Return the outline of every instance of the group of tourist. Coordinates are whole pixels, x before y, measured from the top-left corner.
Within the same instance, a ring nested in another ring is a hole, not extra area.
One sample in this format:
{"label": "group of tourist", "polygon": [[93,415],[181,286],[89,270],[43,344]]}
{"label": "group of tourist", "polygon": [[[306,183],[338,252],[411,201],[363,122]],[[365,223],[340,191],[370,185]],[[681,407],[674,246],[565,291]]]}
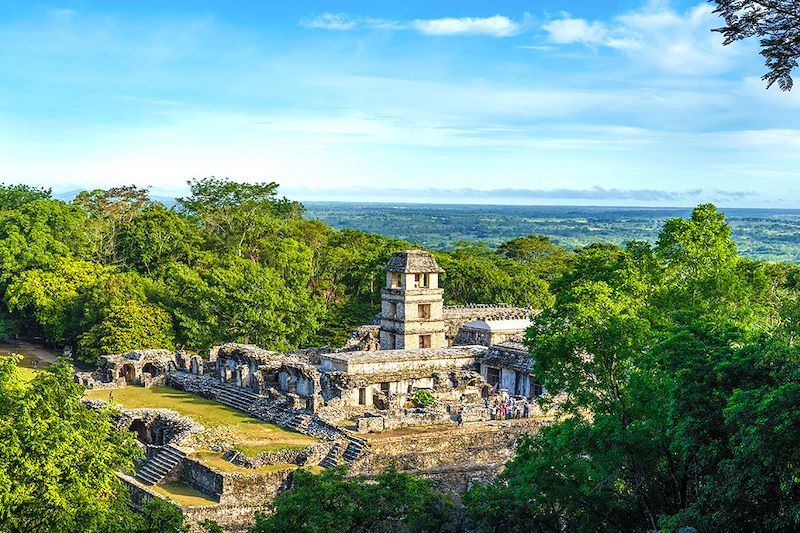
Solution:
{"label": "group of tourist", "polygon": [[517,418],[528,418],[530,415],[530,407],[527,401],[518,400],[513,397],[501,400],[495,399],[492,403],[487,398],[485,401],[485,407],[490,410],[491,420],[499,420]]}

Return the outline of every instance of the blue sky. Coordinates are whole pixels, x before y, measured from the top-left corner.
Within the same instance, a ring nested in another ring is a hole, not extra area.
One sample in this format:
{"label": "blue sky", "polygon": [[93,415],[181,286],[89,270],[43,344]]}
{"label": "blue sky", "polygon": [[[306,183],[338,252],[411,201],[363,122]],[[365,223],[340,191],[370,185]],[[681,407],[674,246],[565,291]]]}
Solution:
{"label": "blue sky", "polygon": [[183,194],[187,178],[215,175],[250,181],[274,179],[291,198],[307,199],[548,203],[612,205],[690,205],[709,200],[727,206],[800,207],[800,91],[766,90],[760,78],[764,68],[755,42],[722,47],[720,35],[709,31],[721,23],[704,1],[559,1],[251,2],[171,1],[37,3],[0,1],[0,180],[50,186],[57,191],[135,183],[166,195]]}

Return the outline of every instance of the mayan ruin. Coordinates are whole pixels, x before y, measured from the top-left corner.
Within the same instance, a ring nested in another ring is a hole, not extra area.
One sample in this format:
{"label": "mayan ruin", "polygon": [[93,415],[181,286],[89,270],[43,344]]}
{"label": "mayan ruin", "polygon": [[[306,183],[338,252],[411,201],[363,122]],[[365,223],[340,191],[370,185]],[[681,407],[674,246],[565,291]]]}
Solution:
{"label": "mayan ruin", "polygon": [[[155,488],[174,481],[184,483],[214,501],[214,505],[182,508],[193,525],[210,518],[227,528],[244,528],[261,508],[290,483],[294,467],[330,468],[344,463],[353,475],[375,475],[389,465],[430,478],[439,490],[461,495],[474,481],[491,481],[513,453],[516,435],[533,431],[548,419],[535,400],[546,392],[531,378],[531,360],[521,342],[535,310],[499,304],[479,304],[445,308],[437,277],[442,271],[429,251],[409,250],[395,253],[386,266],[381,311],[374,324],[358,328],[342,349],[312,348],[285,353],[271,352],[252,345],[226,344],[212,349],[208,359],[157,349],[102,356],[96,371],[76,374],[76,381],[112,399],[127,387],[165,386],[212,400],[253,417],[310,437],[308,445],[294,449],[267,451],[249,458],[236,450],[236,440],[215,439],[202,424],[167,408],[123,408],[118,423],[135,432],[146,453],[133,476],[123,476],[137,500],[163,496]],[[231,467],[205,461],[197,449],[209,447]],[[418,401],[421,390],[430,394],[430,403]],[[90,405],[103,405],[103,399],[91,399]]]}

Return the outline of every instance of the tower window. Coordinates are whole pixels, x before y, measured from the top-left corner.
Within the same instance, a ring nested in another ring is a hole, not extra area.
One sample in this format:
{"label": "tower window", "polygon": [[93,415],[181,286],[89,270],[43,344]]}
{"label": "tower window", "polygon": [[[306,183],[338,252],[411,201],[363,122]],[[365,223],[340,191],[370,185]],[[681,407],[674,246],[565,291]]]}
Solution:
{"label": "tower window", "polygon": [[428,288],[428,273],[416,273],[415,276],[415,280],[414,284],[415,288]]}
{"label": "tower window", "polygon": [[430,348],[431,346],[431,335],[420,335],[419,340],[419,348]]}
{"label": "tower window", "polygon": [[392,272],[391,277],[390,288],[400,288],[401,286],[401,273],[396,272]]}
{"label": "tower window", "polygon": [[397,303],[393,302],[391,303],[390,304],[390,318],[395,319],[397,318]]}
{"label": "tower window", "polygon": [[425,319],[431,319],[431,304],[418,304],[418,318]]}

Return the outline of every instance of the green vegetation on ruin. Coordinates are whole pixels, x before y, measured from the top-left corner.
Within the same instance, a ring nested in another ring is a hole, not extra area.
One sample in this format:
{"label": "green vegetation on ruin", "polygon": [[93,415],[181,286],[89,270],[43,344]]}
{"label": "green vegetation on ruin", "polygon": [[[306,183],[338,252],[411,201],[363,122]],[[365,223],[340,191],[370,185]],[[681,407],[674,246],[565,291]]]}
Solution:
{"label": "green vegetation on ruin", "polygon": [[[166,387],[143,387],[130,386],[113,390],[113,401],[126,408],[160,408],[171,409],[200,423],[208,430],[215,430],[229,434],[236,444],[245,448],[250,456],[263,452],[302,448],[318,442],[315,438],[285,429],[279,426],[262,421],[230,408],[212,400]],[[91,390],[86,392],[86,398],[108,400],[109,390]]]}
{"label": "green vegetation on ruin", "polygon": [[153,486],[152,485],[151,489],[177,503],[186,506],[209,506],[216,505],[218,502],[205,495],[201,492],[182,482],[171,482]]}

